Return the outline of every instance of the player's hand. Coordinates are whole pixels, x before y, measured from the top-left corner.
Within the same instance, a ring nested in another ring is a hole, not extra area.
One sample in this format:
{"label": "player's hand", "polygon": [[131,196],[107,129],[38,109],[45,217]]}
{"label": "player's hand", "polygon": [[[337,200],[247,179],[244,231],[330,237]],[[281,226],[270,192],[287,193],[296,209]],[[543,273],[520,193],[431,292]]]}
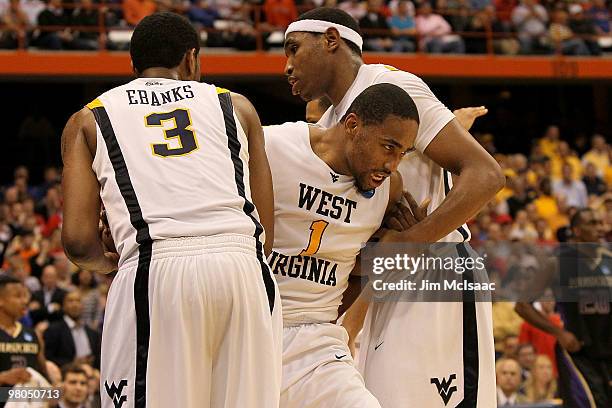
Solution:
{"label": "player's hand", "polygon": [[469,107],[458,109],[453,112],[461,125],[464,129],[468,130],[472,127],[474,123],[477,118],[483,116],[488,113],[488,109],[483,106],[478,107]]}
{"label": "player's hand", "polygon": [[111,233],[108,221],[106,212],[104,208],[102,208],[100,215],[99,228],[100,234],[105,250],[109,252],[117,252]]}
{"label": "player's hand", "polygon": [[574,334],[566,330],[564,330],[556,337],[560,345],[569,352],[577,352],[582,348],[582,343],[578,340]]}
{"label": "player's hand", "polygon": [[429,198],[424,200],[419,206],[409,192],[404,192],[403,196],[409,206],[407,206],[401,202],[397,203],[385,221],[385,227],[400,232],[405,231],[422,220],[427,216],[427,209],[431,200]]}
{"label": "player's hand", "polygon": [[25,383],[29,381],[31,377],[31,375],[26,368],[20,367],[18,368],[14,368],[4,372],[0,375],[0,379],[2,383],[12,385],[18,384]]}

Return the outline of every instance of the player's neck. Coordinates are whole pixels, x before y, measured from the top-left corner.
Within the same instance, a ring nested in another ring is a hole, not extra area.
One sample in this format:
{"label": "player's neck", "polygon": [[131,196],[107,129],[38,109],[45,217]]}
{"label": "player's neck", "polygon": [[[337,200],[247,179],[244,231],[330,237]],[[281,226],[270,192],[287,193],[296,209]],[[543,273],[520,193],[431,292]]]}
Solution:
{"label": "player's neck", "polygon": [[327,129],[311,126],[310,129],[310,141],[313,152],[331,168],[335,173],[345,175],[351,175],[350,169],[344,153],[344,146],[345,142],[341,134],[342,128],[337,126]]}
{"label": "player's neck", "polygon": [[[327,93],[327,95],[335,106],[339,105],[356,78],[360,68],[363,64],[363,60],[360,58],[352,55],[346,64],[338,64],[343,67],[337,71],[334,80]],[[350,70],[346,68],[350,66]]]}
{"label": "player's neck", "polygon": [[0,328],[6,332],[12,335],[15,330],[16,326],[16,322],[14,318],[10,316],[3,312],[0,312]]}
{"label": "player's neck", "polygon": [[154,67],[143,70],[138,76],[140,78],[164,78],[177,80],[181,79],[177,70],[161,67]]}

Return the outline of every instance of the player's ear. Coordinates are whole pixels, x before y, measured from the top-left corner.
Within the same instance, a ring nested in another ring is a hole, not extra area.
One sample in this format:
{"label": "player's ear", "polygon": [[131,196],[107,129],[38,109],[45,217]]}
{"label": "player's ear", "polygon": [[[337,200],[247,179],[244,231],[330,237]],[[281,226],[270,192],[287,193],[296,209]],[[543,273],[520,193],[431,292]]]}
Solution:
{"label": "player's ear", "polygon": [[323,35],[325,43],[326,49],[332,52],[334,52],[340,45],[341,38],[339,33],[337,29],[333,27],[329,27]]}
{"label": "player's ear", "polygon": [[351,113],[345,118],[344,125],[345,131],[348,136],[352,139],[353,138],[357,135],[359,124],[360,126],[359,120],[355,113]]}
{"label": "player's ear", "polygon": [[137,77],[139,74],[135,67],[134,66],[133,62],[131,60],[130,62],[132,69],[132,71]]}
{"label": "player's ear", "polygon": [[187,51],[185,57],[186,61],[186,66],[188,77],[195,77],[198,70],[198,59],[197,50],[194,48]]}

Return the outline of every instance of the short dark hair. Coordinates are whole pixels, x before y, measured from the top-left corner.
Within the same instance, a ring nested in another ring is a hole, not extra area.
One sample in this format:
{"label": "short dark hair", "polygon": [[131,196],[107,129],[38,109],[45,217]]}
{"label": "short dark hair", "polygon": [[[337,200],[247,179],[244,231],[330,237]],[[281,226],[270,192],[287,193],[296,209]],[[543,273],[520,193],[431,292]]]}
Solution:
{"label": "short dark hair", "polygon": [[12,276],[3,274],[1,275],[0,276],[0,293],[7,285],[12,284],[24,284],[20,280]]}
{"label": "short dark hair", "polygon": [[387,83],[373,85],[367,88],[357,96],[348,109],[342,120],[343,122],[350,113],[355,113],[365,125],[381,124],[390,114],[405,119],[411,119],[419,123],[419,117],[417,108],[413,100],[408,93],[398,86]]}
{"label": "short dark hair", "polygon": [[82,374],[88,377],[87,372],[82,368],[81,364],[75,363],[70,363],[65,365],[61,368],[62,378],[64,381],[65,379],[67,374],[70,373],[78,374]]}
{"label": "short dark hair", "polygon": [[519,345],[517,349],[517,353],[526,348],[530,348],[535,351],[535,347],[532,343],[526,342],[528,343],[523,343]]}
{"label": "short dark hair", "polygon": [[581,209],[577,209],[573,216],[571,217],[570,222],[570,226],[572,229],[579,226],[583,223],[583,219],[582,215],[586,213],[593,213],[593,210],[590,208],[579,208]]}
{"label": "short dark hair", "polygon": [[[358,23],[354,18],[344,11],[336,8],[328,7],[320,7],[308,11],[300,15],[297,20],[308,20],[308,19],[325,21],[345,26],[357,32],[361,37],[362,35]],[[351,41],[343,38],[344,41],[354,54],[361,56],[362,53],[359,47]]]}
{"label": "short dark hair", "polygon": [[160,12],[144,17],[136,27],[133,33],[130,44],[130,54],[134,68],[137,72],[141,72],[149,68],[156,67],[172,68],[178,66],[188,50],[195,49],[198,54],[200,47],[200,40],[197,32],[187,19],[175,13],[167,12]]}

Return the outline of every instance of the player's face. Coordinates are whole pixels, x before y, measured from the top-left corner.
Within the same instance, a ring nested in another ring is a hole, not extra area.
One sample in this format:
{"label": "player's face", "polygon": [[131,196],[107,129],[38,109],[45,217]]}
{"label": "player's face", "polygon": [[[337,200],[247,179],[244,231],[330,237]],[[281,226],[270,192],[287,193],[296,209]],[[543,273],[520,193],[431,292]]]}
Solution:
{"label": "player's face", "polygon": [[27,306],[30,298],[29,293],[25,286],[20,283],[9,283],[0,291],[0,309],[5,313],[16,320],[17,320],[24,316],[27,312]]}
{"label": "player's face", "polygon": [[604,225],[599,215],[592,211],[589,211],[582,213],[580,222],[578,224],[573,230],[578,242],[595,243],[602,241],[604,237],[605,229]]}
{"label": "player's face", "polygon": [[363,125],[355,114],[350,114],[345,121],[345,130],[348,134],[347,153],[347,160],[357,187],[362,191],[367,191],[377,188],[396,170],[405,153],[413,148],[418,128],[417,123],[413,120],[399,118],[395,116],[388,116],[382,123],[373,125]]}
{"label": "player's face", "polygon": [[284,47],[287,58],[285,69],[285,74],[291,87],[292,94],[300,96],[303,100],[308,101],[324,96],[329,83],[329,79],[331,68],[327,64],[327,54],[322,43],[322,36],[314,35],[310,33],[294,32],[287,36]]}

